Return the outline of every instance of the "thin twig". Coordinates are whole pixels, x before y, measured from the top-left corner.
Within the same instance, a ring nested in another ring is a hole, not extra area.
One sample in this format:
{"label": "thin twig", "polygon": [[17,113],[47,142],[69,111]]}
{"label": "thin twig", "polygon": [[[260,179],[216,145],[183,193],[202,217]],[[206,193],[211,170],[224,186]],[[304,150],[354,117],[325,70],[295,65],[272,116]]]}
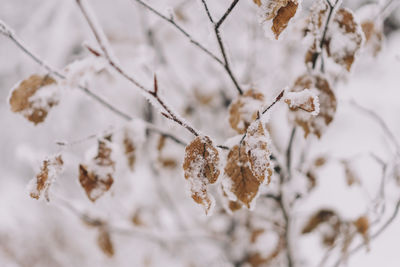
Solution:
{"label": "thin twig", "polygon": [[[329,8],[329,12],[327,18],[324,28],[323,33],[321,39],[319,43],[319,52],[317,52],[313,58],[312,67],[312,69],[315,69],[317,60],[320,55],[322,58],[321,52],[322,54],[322,49],[326,42],[326,37],[329,25],[334,11],[336,7],[339,2],[339,0],[336,0],[334,5],[333,3],[333,6],[329,0],[326,0],[326,4],[327,3]],[[323,68],[323,64],[321,64],[321,68]]]}
{"label": "thin twig", "polygon": [[[391,225],[396,218],[399,212],[400,208],[400,200],[398,200],[396,204],[395,208],[392,214],[388,220],[373,234],[370,237],[370,241],[377,238],[378,237]],[[348,256],[350,256],[356,253],[364,247],[365,247],[365,243],[363,242],[348,252]],[[341,259],[338,259],[334,265],[334,267],[338,267],[340,265],[341,261]]]}
{"label": "thin twig", "polygon": [[178,24],[176,22],[173,17],[168,18],[159,11],[154,8],[143,1],[141,0],[131,0],[132,2],[135,1],[162,19],[166,21],[172,25],[179,31],[192,43],[212,58],[216,61],[223,66],[225,66],[224,65],[223,61],[197,41],[193,39],[193,37],[185,30]]}
{"label": "thin twig", "polygon": [[76,0],[77,4],[81,11],[88,24],[96,39],[103,53],[98,52],[93,47],[88,49],[97,56],[101,56],[105,58],[108,62],[110,66],[114,68],[118,73],[132,83],[138,88],[146,95],[150,96],[159,103],[166,113],[162,112],[161,114],[180,125],[191,133],[197,137],[201,134],[181,119],[179,116],[172,112],[171,108],[162,100],[158,93],[157,89],[158,87],[156,78],[155,77],[154,90],[148,89],[139,82],[133,77],[126,72],[124,70],[113,58],[111,55],[107,45],[108,41],[100,28],[97,28],[94,20],[95,20],[94,16],[90,15],[91,11],[87,6],[82,4],[83,0]]}
{"label": "thin twig", "polygon": [[230,77],[236,88],[239,94],[242,95],[243,91],[237,81],[231,69],[226,52],[225,46],[224,46],[219,29],[222,24],[232,11],[236,5],[239,1],[238,0],[234,0],[233,2],[224,14],[220,20],[216,23],[214,21],[212,17],[207,4],[205,0],[202,0],[203,5],[206,11],[208,17],[214,28],[214,30],[220,50],[224,60],[224,67]]}
{"label": "thin twig", "polygon": [[395,147],[397,155],[400,156],[400,145],[398,141],[384,120],[373,110],[362,106],[353,100],[352,101],[351,99],[350,104],[369,116],[380,125],[383,131],[391,141]]}
{"label": "thin twig", "polygon": [[[66,81],[66,77],[59,71],[52,67],[46,63],[38,56],[29,49],[14,33],[15,32],[3,23],[0,24],[2,30],[1,33],[14,43],[17,47],[39,65],[48,71],[50,76],[53,76]],[[127,121],[132,121],[134,118],[128,114],[122,111],[93,92],[86,87],[80,85],[76,86],[84,93],[100,104],[104,107],[123,119]],[[153,124],[147,123],[147,129],[170,139],[179,144],[186,146],[186,142],[160,129]]]}
{"label": "thin twig", "polygon": [[294,141],[294,139],[296,131],[296,127],[294,126],[291,132],[289,143],[286,152],[286,166],[287,168],[288,178],[290,181],[291,175],[291,159],[292,149]]}

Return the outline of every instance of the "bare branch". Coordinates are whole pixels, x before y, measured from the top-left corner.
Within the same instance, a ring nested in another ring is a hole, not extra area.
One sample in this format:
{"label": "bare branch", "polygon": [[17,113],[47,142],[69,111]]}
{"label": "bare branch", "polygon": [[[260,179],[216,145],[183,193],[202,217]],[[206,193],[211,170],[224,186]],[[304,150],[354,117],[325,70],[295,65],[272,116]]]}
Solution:
{"label": "bare branch", "polygon": [[95,17],[91,14],[91,10],[89,8],[86,4],[82,4],[83,0],[76,0],[79,7],[81,11],[96,39],[101,49],[103,54],[102,56],[108,61],[109,65],[115,69],[118,73],[132,83],[142,91],[145,95],[149,95],[158,102],[168,115],[168,118],[174,121],[186,129],[191,133],[196,136],[200,135],[193,127],[189,125],[185,122],[179,116],[172,112],[171,108],[165,103],[155,91],[148,89],[140,83],[133,77],[126,72],[124,70],[113,58],[107,44],[108,44],[107,38],[105,36],[102,31],[102,29],[97,27],[95,21]]}
{"label": "bare branch", "polygon": [[230,65],[227,56],[225,47],[223,43],[219,29],[219,28],[231,12],[236,5],[238,1],[236,0],[235,0],[225,13],[221,19],[221,20],[216,23],[214,21],[211,15],[207,4],[205,0],[202,0],[202,2],[206,11],[208,17],[210,21],[214,27],[214,30],[220,50],[224,60],[224,67],[230,77],[236,88],[239,94],[242,95],[243,91],[237,81],[230,67]]}
{"label": "bare branch", "polygon": [[[13,32],[10,28],[3,23],[0,24],[2,31],[3,35],[7,37],[22,51],[27,55],[34,61],[39,65],[48,71],[50,76],[54,76],[63,80],[67,79],[61,72],[52,67],[46,63],[38,56],[31,51]],[[127,121],[130,121],[134,119],[133,117],[114,106],[87,88],[81,85],[78,85],[78,89],[79,89],[88,96],[116,115]],[[170,139],[179,144],[186,146],[186,142],[185,142],[169,133],[166,132],[147,122],[147,130],[155,132]],[[92,54],[99,54],[96,50],[91,49],[87,47]]]}

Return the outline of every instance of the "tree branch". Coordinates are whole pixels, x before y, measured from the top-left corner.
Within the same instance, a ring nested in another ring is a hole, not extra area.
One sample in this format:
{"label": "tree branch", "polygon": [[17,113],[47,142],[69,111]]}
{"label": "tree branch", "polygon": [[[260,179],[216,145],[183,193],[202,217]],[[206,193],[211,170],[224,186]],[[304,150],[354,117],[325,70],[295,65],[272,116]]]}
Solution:
{"label": "tree branch", "polygon": [[215,23],[211,15],[207,4],[205,0],[202,0],[202,2],[206,11],[208,17],[214,28],[214,30],[220,50],[224,60],[224,67],[230,77],[236,88],[239,94],[242,95],[243,91],[237,81],[230,67],[230,65],[227,56],[225,47],[223,43],[219,29],[222,24],[234,8],[239,1],[238,0],[234,0],[230,7],[228,9],[217,23]]}
{"label": "tree branch", "polygon": [[[91,10],[85,5],[87,4],[82,4],[83,0],[76,0],[77,4],[81,11],[88,24],[96,39],[103,53],[101,53],[92,48],[88,49],[93,53],[93,51],[95,55],[104,57],[108,62],[110,66],[114,68],[118,73],[132,83],[138,88],[146,95],[150,96],[159,103],[164,110],[168,116],[165,116],[183,127],[187,130],[192,134],[196,136],[201,134],[193,128],[193,127],[189,125],[181,118],[176,114],[172,112],[172,110],[160,97],[156,89],[158,88],[155,78],[154,91],[147,88],[140,83],[133,77],[126,72],[124,70],[115,60],[110,53],[108,46],[108,41],[103,33],[101,28],[97,27],[97,25],[95,21],[95,17],[91,14]],[[163,112],[160,114],[164,114]]]}
{"label": "tree branch", "polygon": [[[15,34],[11,28],[2,22],[0,20],[0,32],[10,40],[23,52],[39,65],[45,69],[50,73],[50,76],[53,76],[66,81],[66,77],[59,71],[52,67],[46,63],[38,56],[31,51]],[[87,88],[81,85],[78,85],[78,89],[79,89],[85,94],[116,115],[127,121],[130,121],[134,119],[133,117],[114,106]],[[179,144],[186,146],[186,142],[160,129],[153,124],[147,123],[147,130],[155,132],[170,139]],[[96,53],[93,50],[92,53]]]}

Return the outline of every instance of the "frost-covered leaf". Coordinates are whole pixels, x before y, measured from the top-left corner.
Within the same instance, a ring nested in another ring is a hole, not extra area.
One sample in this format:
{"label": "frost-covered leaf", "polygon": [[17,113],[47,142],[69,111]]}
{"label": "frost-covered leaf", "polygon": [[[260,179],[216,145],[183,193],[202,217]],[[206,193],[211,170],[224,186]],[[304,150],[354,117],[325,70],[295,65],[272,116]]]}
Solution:
{"label": "frost-covered leaf", "polygon": [[365,46],[367,46],[371,51],[373,56],[377,56],[380,51],[381,51],[382,47],[383,37],[384,37],[383,32],[382,25],[374,21],[368,20],[366,20],[361,23],[361,27],[365,36]]}
{"label": "frost-covered leaf", "polygon": [[349,9],[341,8],[335,14],[332,22],[329,28],[326,40],[326,47],[328,56],[332,58],[336,63],[344,67],[349,72],[355,59],[356,54],[361,47],[363,40],[363,35],[362,30],[359,24],[355,21],[353,13]]}
{"label": "frost-covered leaf", "polygon": [[47,201],[49,201],[49,191],[50,187],[55,180],[60,174],[62,172],[64,163],[61,155],[57,155],[57,156],[44,160],[40,172],[36,176],[36,177],[32,179],[29,186],[30,188],[30,196],[33,198],[38,199],[44,196]]}
{"label": "frost-covered leaf", "polygon": [[268,0],[262,7],[263,11],[265,14],[265,20],[272,20],[272,25],[271,29],[274,34],[276,39],[278,39],[283,30],[287,27],[290,20],[296,13],[299,4],[297,0]]}
{"label": "frost-covered leaf", "polygon": [[258,194],[260,186],[265,182],[269,183],[272,172],[270,160],[270,151],[268,147],[269,138],[260,121],[255,121],[249,128],[247,134],[242,143],[233,147],[229,152],[226,165],[224,169],[225,174],[223,184],[223,189],[227,194],[231,201],[239,202],[249,208],[253,206],[253,202]]}
{"label": "frost-covered leaf", "polygon": [[264,182],[265,178],[267,178],[267,183],[269,183],[272,175],[272,169],[270,159],[271,153],[267,143],[271,143],[268,132],[264,128],[262,122],[258,120],[251,124],[248,129],[246,136],[243,142],[247,152],[250,164],[251,169],[253,173],[260,183]]}
{"label": "frost-covered leaf", "polygon": [[114,248],[109,231],[106,227],[102,226],[103,227],[99,227],[99,230],[97,238],[97,243],[99,247],[106,256],[110,257],[114,256]]}
{"label": "frost-covered leaf", "polygon": [[185,157],[183,165],[184,174],[190,185],[193,200],[204,207],[206,214],[208,214],[213,205],[213,197],[208,193],[207,186],[216,182],[220,173],[218,168],[219,162],[219,155],[217,150],[213,145],[209,137],[205,136],[198,136],[185,148]]}
{"label": "frost-covered leaf", "polygon": [[63,82],[68,86],[72,87],[76,87],[81,84],[85,84],[89,82],[94,76],[104,70],[107,65],[105,58],[99,57],[90,56],[85,58],[75,61],[66,66],[63,70],[66,78]]}
{"label": "frost-covered leaf", "polygon": [[302,234],[306,234],[314,231],[317,227],[323,223],[329,222],[332,219],[338,218],[337,213],[331,210],[323,209],[316,212],[316,213],[312,215],[302,230]]}
{"label": "frost-covered leaf", "polygon": [[305,75],[299,77],[290,91],[293,92],[300,92],[306,89],[313,91],[319,100],[319,112],[317,116],[312,116],[310,113],[300,109],[294,110],[296,111],[291,110],[291,117],[295,124],[296,124],[303,128],[306,138],[310,133],[315,135],[320,138],[328,126],[332,121],[334,117],[336,110],[337,103],[335,95],[332,90],[328,81],[321,75],[314,74],[316,75],[305,74]]}
{"label": "frost-covered leaf", "polygon": [[79,164],[79,180],[81,185],[84,189],[89,199],[94,202],[106,192],[110,189],[114,181],[113,176],[115,169],[115,163],[111,156],[112,150],[110,146],[109,141],[103,139],[98,141],[98,151],[96,156],[87,164]]}
{"label": "frost-covered leaf", "polygon": [[257,118],[257,113],[259,109],[263,104],[264,98],[263,94],[253,89],[249,89],[249,90],[232,102],[229,108],[229,122],[232,128],[240,134],[244,134],[251,123],[253,121]]}
{"label": "frost-covered leaf", "polygon": [[316,94],[312,91],[308,89],[304,89],[303,91],[297,92],[290,92],[286,94],[284,102],[288,104],[289,108],[294,111],[300,109],[310,113],[315,116],[318,115],[319,111],[319,100]]}
{"label": "frost-covered leaf", "polygon": [[36,125],[44,121],[50,109],[59,103],[59,89],[56,80],[47,75],[43,76],[35,74],[19,83],[11,92],[11,96],[9,100],[12,112],[19,113]]}

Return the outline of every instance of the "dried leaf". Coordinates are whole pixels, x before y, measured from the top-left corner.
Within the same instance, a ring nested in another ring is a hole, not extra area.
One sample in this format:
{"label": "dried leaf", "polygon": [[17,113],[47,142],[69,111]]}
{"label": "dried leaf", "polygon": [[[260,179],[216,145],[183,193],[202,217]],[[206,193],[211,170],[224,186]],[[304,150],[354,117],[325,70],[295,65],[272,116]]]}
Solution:
{"label": "dried leaf", "polygon": [[203,206],[207,215],[210,210],[213,202],[207,190],[207,186],[216,182],[220,173],[218,168],[219,162],[219,155],[217,150],[213,145],[209,137],[205,136],[198,136],[185,148],[185,157],[183,165],[184,174],[190,185],[192,196],[196,203],[203,205]]}
{"label": "dried leaf", "polygon": [[313,116],[310,114],[302,110],[291,110],[291,116],[293,121],[298,125],[303,128],[306,138],[310,133],[315,135],[320,138],[327,127],[332,121],[336,111],[337,104],[335,95],[331,89],[329,83],[323,76],[319,75],[314,75],[306,74],[299,77],[290,91],[293,92],[299,92],[305,89],[311,89],[315,90],[319,100],[319,112],[317,116]]}
{"label": "dried leaf", "polygon": [[[275,38],[278,39],[280,34],[284,31],[283,30],[287,27],[290,20],[296,13],[298,6],[298,2],[295,0],[288,0],[286,5],[279,8],[276,15],[273,19],[273,24],[271,29],[275,35]],[[275,1],[277,2],[284,2],[286,1]]]}
{"label": "dried leaf", "polygon": [[35,74],[19,83],[12,91],[9,101],[12,112],[21,113],[23,116],[36,125],[44,121],[50,109],[58,104],[59,102],[58,88],[56,86],[56,81],[48,75],[44,76],[37,75]]}
{"label": "dried leaf", "polygon": [[[259,169],[255,168],[254,170],[257,174],[256,176],[252,169],[250,155],[248,148],[244,143],[233,147],[228,154],[227,163],[224,169],[225,175],[225,179],[223,183],[224,189],[225,191],[233,194],[233,201],[238,201],[249,208],[250,208],[252,202],[258,194],[260,186],[265,181],[265,174],[268,176],[268,182],[272,173],[269,167],[269,159],[264,163],[268,166],[263,166]],[[258,163],[253,162],[254,166],[259,166]],[[265,156],[263,151],[261,158]],[[253,154],[254,157],[256,154]]]}
{"label": "dried leaf", "polygon": [[106,256],[111,257],[114,255],[114,248],[109,231],[108,230],[106,227],[100,227],[99,230],[97,239],[97,243],[99,247]]}
{"label": "dried leaf", "polygon": [[322,209],[317,212],[313,215],[311,216],[307,223],[303,228],[302,230],[302,234],[306,234],[311,232],[315,230],[318,226],[329,221],[333,218],[333,219],[337,219],[338,217],[336,213],[334,211],[330,210]]}
{"label": "dried leaf", "polygon": [[125,132],[123,142],[124,148],[124,152],[128,162],[128,165],[131,171],[133,171],[136,160],[136,155],[135,150],[136,152],[136,147],[133,140],[127,132]]}
{"label": "dried leaf", "polygon": [[342,165],[343,164],[345,171],[345,176],[347,185],[350,186],[357,184],[360,185],[361,183],[361,181],[349,162],[345,160],[341,161]]}
{"label": "dried leaf", "polygon": [[335,14],[331,25],[330,25],[326,40],[326,47],[328,56],[332,58],[336,63],[344,67],[349,72],[355,59],[355,55],[361,47],[363,40],[363,34],[360,25],[355,21],[353,13],[349,10],[345,8],[340,8]]}
{"label": "dried leaf", "polygon": [[238,99],[232,102],[229,108],[229,122],[232,128],[240,134],[244,134],[251,123],[253,121],[257,118],[257,112],[259,108],[263,105],[264,98],[263,94],[253,89],[249,89],[251,90],[246,91],[243,95],[239,96]]}
{"label": "dried leaf", "polygon": [[113,176],[115,169],[115,163],[111,157],[112,150],[110,146],[109,147],[109,142],[104,139],[98,141],[98,152],[96,157],[91,161],[89,165],[79,164],[79,180],[81,185],[84,189],[89,199],[94,202],[106,192],[110,189],[114,181]]}
{"label": "dried leaf", "polygon": [[290,92],[286,94],[284,102],[288,104],[289,108],[293,111],[302,110],[310,113],[313,115],[318,115],[319,111],[319,100],[315,93],[312,91],[308,89],[304,89],[303,91],[297,92]]}
{"label": "dried leaf", "polygon": [[354,220],[354,226],[355,224],[358,233],[363,237],[364,241],[364,242],[368,249],[370,239],[369,235],[369,231],[370,225],[368,217],[364,216],[360,216],[355,222]]}
{"label": "dried leaf", "polygon": [[261,4],[261,0],[253,0],[254,3],[260,7],[262,3]]}
{"label": "dried leaf", "polygon": [[369,47],[372,51],[373,56],[376,57],[381,50],[382,49],[383,35],[383,31],[382,26],[377,25],[377,23],[373,21],[369,20],[366,20],[361,23],[361,27],[365,36],[365,45]]}
{"label": "dried leaf", "polygon": [[38,199],[43,196],[49,201],[49,189],[51,185],[59,174],[63,171],[63,160],[61,155],[58,155],[52,158],[44,160],[40,171],[32,181],[30,185],[31,189],[30,192],[30,196],[33,198]]}
{"label": "dried leaf", "polygon": [[269,184],[272,175],[272,171],[270,159],[271,153],[268,147],[268,143],[270,142],[269,136],[267,131],[265,130],[261,121],[256,121],[249,126],[245,139],[243,141],[243,145],[245,146],[249,160],[252,173],[253,173],[260,183],[264,182],[265,178],[267,178],[267,184]]}
{"label": "dried leaf", "polygon": [[257,242],[258,237],[264,233],[265,231],[265,229],[259,228],[258,229],[252,230],[250,237],[250,243],[254,244],[255,243]]}

